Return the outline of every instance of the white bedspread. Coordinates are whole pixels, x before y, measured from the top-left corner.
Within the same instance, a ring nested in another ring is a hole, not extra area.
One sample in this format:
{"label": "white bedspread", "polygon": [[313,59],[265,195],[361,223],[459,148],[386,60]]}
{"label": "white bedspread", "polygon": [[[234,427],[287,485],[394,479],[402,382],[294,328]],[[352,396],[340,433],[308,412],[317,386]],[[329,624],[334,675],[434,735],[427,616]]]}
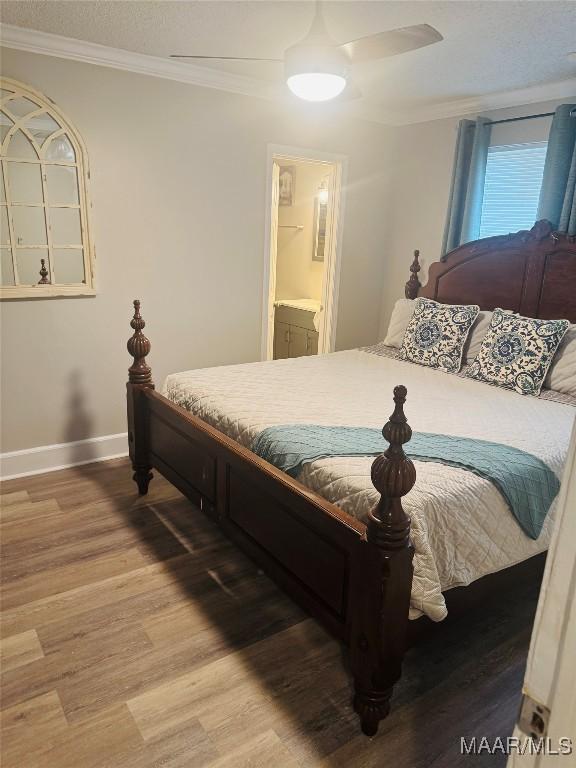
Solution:
{"label": "white bedspread", "polygon": [[[525,450],[545,461],[560,478],[576,410],[569,405],[518,394],[475,381],[360,350],[353,350],[326,355],[196,370],[170,375],[165,382],[164,394],[248,448],[258,432],[272,425],[301,423],[375,427],[382,427],[393,409],[392,394],[394,385],[403,384],[409,389],[405,412],[413,430],[492,440]],[[437,622],[445,617],[446,609],[442,591],[474,580],[517,563],[548,548],[554,514],[554,503],[537,542],[524,535],[499,492],[490,482],[468,471],[434,463],[416,462],[417,480],[414,488],[404,499],[404,508],[412,519],[412,538],[415,550],[411,619],[424,613]],[[370,480],[371,457],[333,457],[305,465],[298,480],[361,520],[378,499]]]}

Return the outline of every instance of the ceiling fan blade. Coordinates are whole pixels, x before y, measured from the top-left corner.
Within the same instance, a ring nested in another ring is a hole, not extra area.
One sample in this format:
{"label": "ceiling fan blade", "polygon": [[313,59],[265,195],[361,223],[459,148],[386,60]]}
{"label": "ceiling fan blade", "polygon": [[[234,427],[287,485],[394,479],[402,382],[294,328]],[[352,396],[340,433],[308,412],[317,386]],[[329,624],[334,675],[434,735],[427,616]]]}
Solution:
{"label": "ceiling fan blade", "polygon": [[283,59],[252,57],[219,56],[199,55],[183,55],[171,54],[170,58],[180,59],[201,60],[211,60],[234,61],[268,62],[277,62],[282,63]]}
{"label": "ceiling fan blade", "polygon": [[357,39],[343,44],[339,46],[349,57],[353,63],[380,59],[423,47],[443,40],[443,36],[434,28],[427,24],[421,24],[387,31]]}

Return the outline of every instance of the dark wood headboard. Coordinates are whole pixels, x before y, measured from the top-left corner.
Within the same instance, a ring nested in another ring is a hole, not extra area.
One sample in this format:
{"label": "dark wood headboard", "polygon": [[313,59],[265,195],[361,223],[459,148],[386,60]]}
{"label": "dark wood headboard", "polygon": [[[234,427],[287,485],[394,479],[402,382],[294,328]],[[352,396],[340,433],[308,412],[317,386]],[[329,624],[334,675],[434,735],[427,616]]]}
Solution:
{"label": "dark wood headboard", "polygon": [[544,220],[536,223],[531,230],[508,235],[481,239],[463,245],[450,252],[438,262],[431,264],[426,285],[422,287],[417,275],[420,268],[416,251],[411,269],[411,278],[406,284],[406,297],[424,296],[444,303],[479,304],[482,310],[492,310],[497,307],[511,310],[525,316],[546,319],[565,318],[576,324],[576,237],[554,232],[550,223]]}

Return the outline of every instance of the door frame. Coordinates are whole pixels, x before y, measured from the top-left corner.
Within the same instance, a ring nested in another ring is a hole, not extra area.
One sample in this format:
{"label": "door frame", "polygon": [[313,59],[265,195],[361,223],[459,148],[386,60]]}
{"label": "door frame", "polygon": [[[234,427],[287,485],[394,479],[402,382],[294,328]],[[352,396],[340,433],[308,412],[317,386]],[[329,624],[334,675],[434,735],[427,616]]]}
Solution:
{"label": "door frame", "polygon": [[344,155],[285,145],[267,144],[264,257],[262,307],[261,360],[273,360],[273,325],[270,321],[270,284],[275,275],[275,264],[272,266],[272,258],[276,256],[276,249],[272,249],[272,236],[276,237],[277,229],[273,211],[273,170],[274,162],[283,161],[300,161],[331,165],[334,169],[332,184],[332,214],[330,224],[329,247],[325,257],[321,322],[318,353],[333,352],[335,347],[337,313],[338,307],[344,213],[348,158]]}
{"label": "door frame", "polygon": [[[553,748],[558,749],[562,738],[572,738],[572,754],[576,748],[574,725],[576,721],[576,692],[573,685],[576,674],[576,657],[573,651],[576,644],[576,561],[574,555],[576,536],[576,422],[573,429],[559,496],[554,531],[547,558],[531,640],[522,692],[533,702],[549,710],[549,718],[545,737]],[[569,765],[558,757],[526,749],[523,754],[516,750],[511,753],[507,764],[508,768],[531,768]],[[528,737],[518,723],[513,736],[522,744]]]}

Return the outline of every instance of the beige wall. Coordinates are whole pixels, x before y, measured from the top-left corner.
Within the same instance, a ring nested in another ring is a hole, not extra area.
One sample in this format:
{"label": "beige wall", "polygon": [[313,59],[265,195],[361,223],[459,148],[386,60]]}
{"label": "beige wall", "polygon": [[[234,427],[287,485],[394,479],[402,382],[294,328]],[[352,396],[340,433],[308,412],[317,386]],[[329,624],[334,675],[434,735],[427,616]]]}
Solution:
{"label": "beige wall", "polygon": [[[425,283],[428,265],[439,258],[446,216],[457,128],[460,117],[401,127],[395,135],[391,171],[391,187],[389,216],[390,230],[385,252],[386,274],[383,288],[381,324],[379,337],[384,338],[391,311],[395,301],[404,295],[404,285],[409,276],[409,267],[414,249],[420,249],[423,268],[419,278]],[[491,141],[498,144],[546,140],[551,118],[493,126]],[[547,102],[510,109],[481,113],[495,120],[505,118],[553,111],[559,102]]]}
{"label": "beige wall", "polygon": [[[297,298],[310,298],[321,300],[324,262],[313,261],[312,257],[314,234],[314,221],[315,199],[321,183],[333,171],[331,166],[307,163],[286,162],[279,165],[293,165],[295,169],[295,191],[294,204],[290,206],[279,206],[276,284],[276,299]],[[302,230],[284,228],[280,225],[294,225],[303,226]]]}
{"label": "beige wall", "polygon": [[4,75],[29,83],[53,98],[80,130],[88,147],[92,172],[91,186],[98,295],[94,298],[2,302],[2,452],[125,431],[124,386],[128,357],[125,347],[133,297],[140,297],[152,347],[151,362],[157,387],[170,371],[258,359],[260,349],[267,143],[298,146],[346,155],[349,160],[345,207],[337,344],[338,349],[374,342],[378,334],[384,268],[383,249],[391,130],[379,125],[341,119],[316,105],[286,106],[227,93],[34,54],[4,50],[2,64]]}

